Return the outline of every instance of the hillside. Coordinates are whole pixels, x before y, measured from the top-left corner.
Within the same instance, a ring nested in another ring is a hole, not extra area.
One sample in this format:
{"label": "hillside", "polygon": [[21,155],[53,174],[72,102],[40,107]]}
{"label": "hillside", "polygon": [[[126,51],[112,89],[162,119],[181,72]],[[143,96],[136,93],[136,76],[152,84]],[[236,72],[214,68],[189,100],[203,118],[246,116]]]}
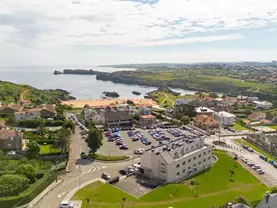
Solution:
{"label": "hillside", "polygon": [[75,99],[74,97],[70,96],[68,92],[63,90],[58,89],[54,90],[40,90],[35,88],[28,85],[22,85],[16,84],[9,82],[4,81],[0,81],[0,102],[4,103],[17,103],[23,100],[30,100],[32,104],[40,105],[41,104],[56,104],[60,102],[60,100],[62,100],[66,101],[71,99]]}

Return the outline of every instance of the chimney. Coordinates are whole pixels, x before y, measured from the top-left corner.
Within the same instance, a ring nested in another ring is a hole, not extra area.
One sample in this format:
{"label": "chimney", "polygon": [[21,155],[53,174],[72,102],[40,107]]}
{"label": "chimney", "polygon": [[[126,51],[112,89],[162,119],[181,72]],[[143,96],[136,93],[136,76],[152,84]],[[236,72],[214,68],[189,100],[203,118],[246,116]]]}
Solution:
{"label": "chimney", "polygon": [[270,197],[270,193],[268,192],[266,192],[266,194],[265,199],[267,205],[269,202]]}

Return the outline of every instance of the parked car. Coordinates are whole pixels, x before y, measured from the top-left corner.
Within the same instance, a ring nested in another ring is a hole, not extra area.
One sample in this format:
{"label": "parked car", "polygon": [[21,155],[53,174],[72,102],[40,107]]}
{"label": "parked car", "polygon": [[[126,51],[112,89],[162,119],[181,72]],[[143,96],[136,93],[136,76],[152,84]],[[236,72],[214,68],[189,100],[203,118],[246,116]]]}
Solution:
{"label": "parked car", "polygon": [[260,166],[258,165],[254,165],[253,164],[252,169],[256,170],[260,169]]}
{"label": "parked car", "polygon": [[87,159],[88,156],[87,156],[85,152],[82,152],[80,155],[82,159]]}
{"label": "parked car", "polygon": [[107,138],[108,143],[109,142],[113,142],[114,140],[114,138]]}
{"label": "parked car", "polygon": [[134,149],[134,154],[143,154],[144,153],[144,149],[140,148],[135,150]]}
{"label": "parked car", "polygon": [[120,174],[125,175],[127,174],[127,170],[123,169],[120,169],[119,172]]}
{"label": "parked car", "polygon": [[120,178],[118,177],[120,176],[117,176],[113,178],[108,181],[109,184],[113,184],[118,182]]}
{"label": "parked car", "polygon": [[254,152],[255,151],[251,148],[249,146],[247,150],[250,152]]}
{"label": "parked car", "polygon": [[106,179],[104,180],[108,180],[112,178],[111,177],[108,173],[102,173],[101,178]]}
{"label": "parked car", "polygon": [[68,202],[64,201],[60,203],[59,208],[74,208],[74,205],[70,202]]}
{"label": "parked car", "polygon": [[265,172],[261,169],[257,169],[256,172],[260,174],[264,174]]}
{"label": "parked car", "polygon": [[116,140],[116,145],[123,145],[123,141],[121,140]]}
{"label": "parked car", "polygon": [[247,159],[243,158],[242,157],[242,161],[245,163],[247,163]]}
{"label": "parked car", "polygon": [[124,144],[120,146],[120,149],[125,150],[129,149],[127,148],[129,147],[125,144]]}

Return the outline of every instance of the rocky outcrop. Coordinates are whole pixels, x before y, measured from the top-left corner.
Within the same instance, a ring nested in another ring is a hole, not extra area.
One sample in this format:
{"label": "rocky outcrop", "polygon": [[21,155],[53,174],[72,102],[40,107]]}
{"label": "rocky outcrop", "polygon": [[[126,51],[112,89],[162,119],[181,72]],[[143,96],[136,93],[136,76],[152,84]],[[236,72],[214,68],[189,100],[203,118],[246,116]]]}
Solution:
{"label": "rocky outcrop", "polygon": [[141,95],[141,93],[136,91],[132,91],[132,94],[137,95]]}
{"label": "rocky outcrop", "polygon": [[63,74],[61,71],[55,70],[54,73],[54,75],[58,75]]}
{"label": "rocky outcrop", "polygon": [[103,92],[103,93],[106,97],[117,98],[119,97],[119,94],[116,92]]}
{"label": "rocky outcrop", "polygon": [[56,70],[54,72],[55,75],[66,74],[81,75],[95,75],[104,73],[105,72],[100,72],[92,70],[93,69],[88,70],[84,69],[64,69],[63,72]]}

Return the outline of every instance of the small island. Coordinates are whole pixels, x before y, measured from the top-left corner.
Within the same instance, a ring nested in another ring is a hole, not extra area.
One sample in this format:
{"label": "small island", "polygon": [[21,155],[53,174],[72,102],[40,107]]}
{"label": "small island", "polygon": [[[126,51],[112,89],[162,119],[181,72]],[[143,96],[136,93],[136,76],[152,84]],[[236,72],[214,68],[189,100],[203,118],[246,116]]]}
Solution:
{"label": "small island", "polygon": [[120,96],[117,92],[105,92],[107,91],[103,92],[103,93],[106,97],[117,98]]}
{"label": "small island", "polygon": [[60,71],[56,70],[54,71],[54,75],[59,75],[64,74]]}
{"label": "small island", "polygon": [[132,94],[137,95],[141,95],[141,93],[136,91],[133,91]]}

